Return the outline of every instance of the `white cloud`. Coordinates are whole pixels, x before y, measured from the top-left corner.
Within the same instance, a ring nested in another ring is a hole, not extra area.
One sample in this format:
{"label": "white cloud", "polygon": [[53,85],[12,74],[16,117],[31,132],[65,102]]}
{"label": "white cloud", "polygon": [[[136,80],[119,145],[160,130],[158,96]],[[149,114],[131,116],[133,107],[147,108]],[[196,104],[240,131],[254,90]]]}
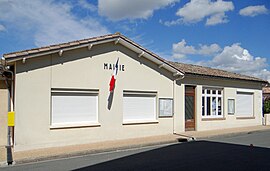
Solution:
{"label": "white cloud", "polygon": [[[182,58],[176,58],[180,56],[177,50],[176,52],[173,46],[173,53],[174,59],[183,62],[191,63],[220,69],[228,71],[256,77],[264,79],[270,81],[270,71],[266,69],[268,65],[267,63],[267,59],[262,57],[255,57],[250,54],[248,50],[244,48],[239,43],[235,43],[230,46],[225,46],[221,51],[220,46],[216,45],[218,50],[213,50],[213,52],[218,52],[211,60],[207,60],[195,61],[188,57],[184,55]],[[185,46],[186,43],[182,40],[180,43],[182,48],[188,47],[186,48],[189,50],[183,50],[179,52],[182,52],[187,54],[185,55],[191,54],[201,54],[197,52],[201,50],[202,50],[203,45],[199,46],[202,48],[196,50],[193,46]],[[210,44],[210,46],[205,46],[209,48],[205,48],[207,49],[212,49]],[[212,50],[208,53],[211,54]]]}
{"label": "white cloud", "polygon": [[175,44],[173,44],[173,57],[176,58],[183,58],[187,56],[185,55],[196,55],[194,54],[201,55],[207,55],[211,56],[216,54],[222,49],[216,44],[206,45],[202,45],[200,44],[198,48],[196,48],[193,46],[191,46],[187,45],[186,41],[183,39],[182,41]]}
{"label": "white cloud", "polygon": [[111,1],[105,0],[99,0],[98,6],[99,14],[103,16],[105,16],[111,20],[115,20],[132,19],[146,19],[152,16],[154,11],[172,4],[176,2],[180,0],[146,0],[148,1],[142,0],[124,0],[126,1],[120,0],[109,0]]}
{"label": "white cloud", "polygon": [[225,13],[218,13],[216,14],[209,17],[211,18],[207,18],[206,25],[210,25],[208,26],[215,25],[221,23],[226,23],[228,22],[227,15],[226,17]]}
{"label": "white cloud", "polygon": [[215,1],[209,0],[192,0],[186,4],[181,8],[177,11],[176,15],[180,17],[179,19],[171,21],[167,21],[163,23],[168,26],[185,23],[185,24],[196,23],[201,21],[205,19],[206,18],[207,19],[206,24],[207,25],[214,25],[222,23],[225,23],[229,21],[226,16],[225,13],[226,12],[234,10],[234,6],[232,2],[230,1],[225,1],[219,0]]}
{"label": "white cloud", "polygon": [[255,57],[250,54],[248,50],[243,48],[239,43],[237,43],[230,46],[226,46],[221,53],[213,58],[213,60],[209,62],[210,66],[213,67],[218,68],[229,71],[238,73],[252,76],[261,78],[270,81],[270,72],[265,68],[268,66],[266,58],[259,57]]}
{"label": "white cloud", "polygon": [[224,47],[223,51],[212,59],[211,63],[213,63],[210,65],[220,68],[234,72],[243,73],[247,73],[247,74],[251,73],[255,73],[260,70],[262,70],[267,66],[266,59],[266,58],[257,57],[253,57],[249,52],[248,50],[241,47],[239,43],[232,44],[234,45]]}
{"label": "white cloud", "polygon": [[3,27],[5,26],[0,24],[0,32],[3,31],[7,30],[5,29],[7,28]]}
{"label": "white cloud", "polygon": [[88,18],[80,19],[75,16],[71,11],[73,7],[69,4],[61,2],[57,2],[50,0],[20,1],[2,0],[0,3],[0,21],[3,21],[18,31],[22,32],[22,34],[30,32],[29,39],[32,35],[35,45],[40,46],[62,42],[64,42],[95,36],[103,34],[108,33],[107,29],[103,26],[96,20],[93,18]]}
{"label": "white cloud", "polygon": [[83,8],[84,8],[93,12],[97,11],[97,7],[94,5],[90,3],[85,0],[79,0],[78,2],[78,6],[79,5]]}
{"label": "white cloud", "polygon": [[166,26],[172,26],[176,25],[183,24],[183,21],[180,19],[176,19],[178,20],[166,21],[159,20],[159,23],[164,24]]}
{"label": "white cloud", "polygon": [[239,11],[239,14],[243,16],[249,16],[253,17],[261,14],[267,14],[268,12],[267,8],[263,5],[258,5],[256,6],[249,6],[244,8]]}

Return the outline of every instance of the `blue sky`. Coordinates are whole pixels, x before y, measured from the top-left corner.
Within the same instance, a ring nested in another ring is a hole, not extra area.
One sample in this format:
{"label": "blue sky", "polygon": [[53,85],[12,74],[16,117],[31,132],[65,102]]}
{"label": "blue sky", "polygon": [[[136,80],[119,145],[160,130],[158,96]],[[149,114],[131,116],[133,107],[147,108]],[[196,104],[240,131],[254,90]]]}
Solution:
{"label": "blue sky", "polygon": [[211,67],[258,77],[270,81],[270,0],[238,0],[232,1],[226,0],[146,0],[100,0],[96,1],[90,0],[72,0],[68,1],[62,0],[0,0],[0,55],[6,53],[48,45],[112,33],[120,32],[131,39],[164,58],[174,61],[196,64]]}

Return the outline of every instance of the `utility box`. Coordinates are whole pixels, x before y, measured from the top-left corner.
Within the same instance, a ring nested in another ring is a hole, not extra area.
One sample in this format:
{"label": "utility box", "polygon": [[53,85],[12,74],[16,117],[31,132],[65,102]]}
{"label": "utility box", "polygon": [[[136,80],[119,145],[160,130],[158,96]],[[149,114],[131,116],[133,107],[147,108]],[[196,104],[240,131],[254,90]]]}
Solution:
{"label": "utility box", "polygon": [[6,126],[14,126],[15,124],[15,112],[11,111],[13,112],[8,112],[8,125]]}

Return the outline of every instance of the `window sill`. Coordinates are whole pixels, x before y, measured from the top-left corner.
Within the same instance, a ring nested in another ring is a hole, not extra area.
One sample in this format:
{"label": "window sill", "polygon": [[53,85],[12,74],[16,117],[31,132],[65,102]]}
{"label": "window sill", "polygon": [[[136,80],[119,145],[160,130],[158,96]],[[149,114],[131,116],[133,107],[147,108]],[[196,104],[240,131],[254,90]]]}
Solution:
{"label": "window sill", "polygon": [[99,127],[102,125],[99,123],[85,123],[83,124],[55,124],[50,126],[50,129],[61,129],[72,128],[76,128],[91,127]]}
{"label": "window sill", "polygon": [[226,118],[225,117],[222,117],[218,118],[202,118],[202,121],[207,121],[220,120],[226,120]]}
{"label": "window sill", "polygon": [[159,116],[159,118],[173,118],[173,116]]}
{"label": "window sill", "polygon": [[160,122],[158,120],[154,120],[152,121],[129,121],[123,122],[123,125],[131,125],[146,124],[156,124]]}
{"label": "window sill", "polygon": [[255,117],[253,116],[249,117],[236,117],[236,119],[255,119]]}

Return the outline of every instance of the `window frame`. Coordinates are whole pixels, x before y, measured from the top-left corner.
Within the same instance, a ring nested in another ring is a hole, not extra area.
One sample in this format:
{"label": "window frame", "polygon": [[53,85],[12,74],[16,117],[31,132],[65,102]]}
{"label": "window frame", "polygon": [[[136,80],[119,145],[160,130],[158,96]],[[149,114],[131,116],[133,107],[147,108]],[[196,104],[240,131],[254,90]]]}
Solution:
{"label": "window frame", "polygon": [[[224,114],[223,109],[224,111],[224,106],[223,102],[224,94],[222,93],[224,93],[222,88],[208,87],[203,87],[202,90],[202,98],[201,96],[202,101],[201,108],[202,110],[201,115],[202,119],[215,118],[224,118]],[[214,115],[212,106],[213,98],[216,98],[216,102],[215,109],[216,115]],[[211,114],[207,115],[208,108],[208,104],[207,100],[208,96],[210,100],[210,110],[209,108],[210,113]],[[220,98],[221,100],[220,105],[221,109],[220,109],[221,114],[219,116],[218,112],[219,108],[218,99]],[[212,92],[215,91],[215,94]],[[220,95],[219,93],[220,91]],[[204,102],[203,100],[204,98]],[[211,93],[208,93],[209,92]]]}
{"label": "window frame", "polygon": [[[159,98],[159,104],[158,102],[159,108],[159,113],[158,117],[161,118],[169,117],[173,117],[174,113],[174,103],[173,98]],[[171,105],[171,114],[165,115],[166,114],[161,114],[161,101],[170,101]]]}
{"label": "window frame", "polygon": [[[102,125],[99,122],[99,92],[98,90],[80,89],[64,89],[54,88],[56,89],[51,89],[51,94],[50,99],[51,97],[50,116],[50,129],[63,128],[71,128],[82,127],[86,127],[90,126],[90,127],[94,126],[98,126]],[[68,123],[62,122],[64,123],[53,123],[53,96],[59,96],[57,95],[64,96],[76,96],[76,94],[80,94],[84,96],[95,96],[96,98],[96,111],[95,118],[97,118],[93,121],[81,122],[77,122],[71,123],[73,122]]]}

